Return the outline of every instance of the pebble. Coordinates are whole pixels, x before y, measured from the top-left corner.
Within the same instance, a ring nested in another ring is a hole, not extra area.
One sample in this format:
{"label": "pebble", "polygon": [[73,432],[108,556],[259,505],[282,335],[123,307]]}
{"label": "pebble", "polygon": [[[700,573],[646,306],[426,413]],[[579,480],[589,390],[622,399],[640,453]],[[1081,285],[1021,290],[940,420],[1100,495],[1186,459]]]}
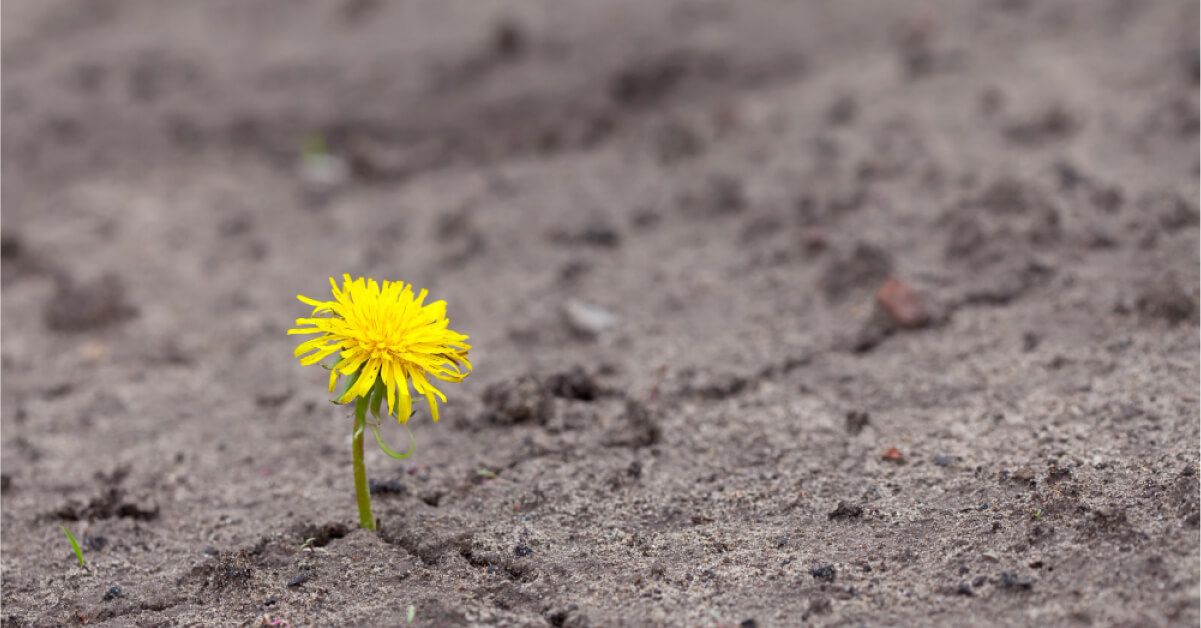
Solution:
{"label": "pebble", "polygon": [[615,314],[600,306],[574,299],[567,301],[563,308],[563,315],[568,325],[574,332],[586,336],[595,337],[617,326],[620,320]]}
{"label": "pebble", "polygon": [[349,167],[345,160],[337,156],[323,153],[306,154],[300,164],[300,176],[305,184],[319,190],[327,190],[339,187],[348,181],[350,172]]}
{"label": "pebble", "polygon": [[936,455],[933,461],[936,466],[943,467],[947,467],[953,465],[956,461],[956,457],[940,453]]}
{"label": "pebble", "polygon": [[836,568],[831,564],[826,564],[810,569],[810,573],[815,579],[833,583],[836,577]]}
{"label": "pebble", "polygon": [[288,581],[287,586],[290,587],[297,587],[309,580],[310,578],[309,574],[301,573],[294,576]]}
{"label": "pebble", "polygon": [[876,295],[877,305],[900,327],[906,329],[918,329],[930,323],[930,315],[923,301],[913,289],[906,283],[894,278],[888,278],[879,288]]}
{"label": "pebble", "polygon": [[1006,588],[1015,588],[1025,590],[1031,589],[1035,581],[1031,578],[1026,576],[1018,576],[1009,572],[1001,572],[1001,579],[1002,585]]}
{"label": "pebble", "polygon": [[404,495],[408,493],[408,487],[397,479],[388,479],[378,480],[373,478],[368,480],[369,493],[373,495],[393,494]]}
{"label": "pebble", "polygon": [[108,588],[103,597],[103,601],[110,601],[117,598],[124,596],[123,588],[117,585],[113,585]]}

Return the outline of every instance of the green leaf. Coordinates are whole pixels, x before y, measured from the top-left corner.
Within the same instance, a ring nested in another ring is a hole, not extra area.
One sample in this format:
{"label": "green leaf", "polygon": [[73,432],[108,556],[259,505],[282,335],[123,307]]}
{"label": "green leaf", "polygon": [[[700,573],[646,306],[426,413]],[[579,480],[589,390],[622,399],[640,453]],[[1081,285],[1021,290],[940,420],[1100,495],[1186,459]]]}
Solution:
{"label": "green leaf", "polygon": [[406,613],[406,623],[411,623],[414,621],[416,613],[416,609],[415,605],[408,605]]}
{"label": "green leaf", "polygon": [[416,445],[416,440],[410,429],[406,425],[405,428],[410,440],[409,449],[404,453],[399,453],[389,447],[381,435],[378,424],[367,424],[372,431],[378,445],[383,452],[390,457],[397,460],[404,460],[411,456],[415,451]]}
{"label": "green leaf", "polygon": [[380,418],[380,411],[382,402],[386,394],[386,389],[381,380],[377,380],[370,394],[371,396],[370,408],[374,416],[378,419]]}
{"label": "green leaf", "polygon": [[86,567],[86,563],[84,557],[82,549],[75,536],[64,526],[60,526],[60,528],[67,537],[77,558],[78,562],[81,567]]}
{"label": "green leaf", "polygon": [[355,384],[357,382],[362,371],[362,366],[361,368],[349,376],[341,376],[342,379],[345,385],[342,387],[341,391],[337,392],[333,400],[334,403],[338,403],[338,400],[350,390]]}

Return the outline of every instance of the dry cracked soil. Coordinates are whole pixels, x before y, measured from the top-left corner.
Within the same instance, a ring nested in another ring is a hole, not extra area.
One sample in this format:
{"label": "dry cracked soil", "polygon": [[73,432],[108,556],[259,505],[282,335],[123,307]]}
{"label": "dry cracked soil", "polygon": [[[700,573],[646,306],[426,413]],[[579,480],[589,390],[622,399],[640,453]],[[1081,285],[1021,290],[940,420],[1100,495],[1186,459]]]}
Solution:
{"label": "dry cracked soil", "polygon": [[[864,0],[383,2],[378,0],[207,2],[12,0],[3,3],[2,625],[404,625],[594,626],[1194,626],[1198,624],[1198,5],[1192,1]],[[350,471],[350,411],[328,403],[322,371],[297,366],[285,331],[305,310],[296,293],[318,295],[341,272],[410,280],[448,302],[453,325],[471,335],[476,373],[449,392],[440,424],[416,416],[417,455],[401,464],[370,450],[368,462],[380,532],[357,530]],[[79,537],[89,564],[78,567],[60,525]]]}

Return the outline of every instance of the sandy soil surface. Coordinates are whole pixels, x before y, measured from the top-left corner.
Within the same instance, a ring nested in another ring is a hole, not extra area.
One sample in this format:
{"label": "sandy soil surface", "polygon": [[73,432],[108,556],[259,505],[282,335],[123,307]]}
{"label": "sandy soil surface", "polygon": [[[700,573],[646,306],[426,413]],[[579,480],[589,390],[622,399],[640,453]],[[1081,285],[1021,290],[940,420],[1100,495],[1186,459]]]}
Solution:
{"label": "sandy soil surface", "polygon": [[[325,625],[415,626],[1198,625],[1198,8],[1195,2],[956,0],[901,3],[851,0],[444,2],[101,2],[10,0],[3,4],[3,338],[2,421],[3,625]],[[453,326],[471,334],[476,374],[450,392],[440,425],[414,418],[419,451],[406,465],[369,451],[380,533],[355,529],[347,408],[329,405],[322,371],[296,365],[285,329],[306,311],[294,294],[319,295],[342,272],[411,281],[449,302]],[[77,567],[61,525],[81,538],[89,567]]]}

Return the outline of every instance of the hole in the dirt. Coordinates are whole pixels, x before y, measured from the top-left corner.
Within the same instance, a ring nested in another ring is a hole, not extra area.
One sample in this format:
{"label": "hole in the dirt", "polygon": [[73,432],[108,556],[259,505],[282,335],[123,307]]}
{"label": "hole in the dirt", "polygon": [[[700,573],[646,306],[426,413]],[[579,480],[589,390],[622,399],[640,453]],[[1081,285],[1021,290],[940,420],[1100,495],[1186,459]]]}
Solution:
{"label": "hole in the dirt", "polygon": [[343,538],[349,533],[349,529],[345,524],[339,523],[326,523],[319,526],[314,524],[308,524],[301,529],[300,533],[305,541],[312,539],[311,546],[318,547],[322,547],[327,545],[334,540]]}
{"label": "hole in the dirt", "polygon": [[481,554],[468,547],[460,547],[459,554],[471,565],[478,568],[486,568],[489,575],[500,576],[510,580],[528,582],[530,579],[528,569],[504,560],[498,560],[493,557]]}
{"label": "hole in the dirt", "polygon": [[577,366],[567,370],[543,376],[528,373],[512,380],[494,383],[486,388],[481,397],[485,408],[483,421],[495,425],[510,425],[528,423],[544,425],[553,418],[555,410],[553,399],[590,402],[612,394],[601,385],[596,376]]}
{"label": "hole in the dirt", "polygon": [[547,389],[555,396],[566,399],[585,401],[594,401],[603,394],[602,388],[595,378],[581,367],[577,366],[569,370],[548,376],[545,381]]}

